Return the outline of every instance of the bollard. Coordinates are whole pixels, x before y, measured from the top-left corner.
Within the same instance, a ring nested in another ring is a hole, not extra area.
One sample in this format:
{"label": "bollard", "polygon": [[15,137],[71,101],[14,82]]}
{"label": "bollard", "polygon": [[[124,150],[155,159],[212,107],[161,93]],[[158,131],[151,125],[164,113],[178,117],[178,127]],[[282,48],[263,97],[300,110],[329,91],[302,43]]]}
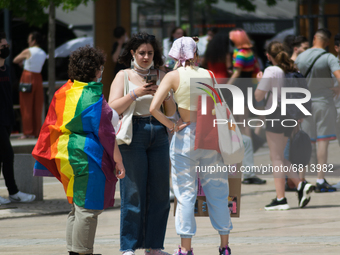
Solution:
{"label": "bollard", "polygon": [[36,195],[35,201],[43,201],[43,177],[37,176],[33,176],[33,169],[35,160],[31,154],[14,154],[14,174],[17,186],[20,191],[27,193]]}

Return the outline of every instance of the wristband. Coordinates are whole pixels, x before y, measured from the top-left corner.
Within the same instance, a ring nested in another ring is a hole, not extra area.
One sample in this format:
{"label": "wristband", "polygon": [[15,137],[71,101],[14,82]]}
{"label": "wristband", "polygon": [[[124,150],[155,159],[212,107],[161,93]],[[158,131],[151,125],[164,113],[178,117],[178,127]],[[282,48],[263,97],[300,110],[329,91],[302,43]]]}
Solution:
{"label": "wristband", "polygon": [[135,94],[134,90],[132,90],[135,97],[137,100],[138,96]]}
{"label": "wristband", "polygon": [[132,100],[135,101],[137,100],[132,96],[131,91],[130,90],[129,94]]}
{"label": "wristband", "polygon": [[172,133],[175,129],[176,125],[177,124],[173,123],[174,124],[172,128],[169,128],[169,131]]}

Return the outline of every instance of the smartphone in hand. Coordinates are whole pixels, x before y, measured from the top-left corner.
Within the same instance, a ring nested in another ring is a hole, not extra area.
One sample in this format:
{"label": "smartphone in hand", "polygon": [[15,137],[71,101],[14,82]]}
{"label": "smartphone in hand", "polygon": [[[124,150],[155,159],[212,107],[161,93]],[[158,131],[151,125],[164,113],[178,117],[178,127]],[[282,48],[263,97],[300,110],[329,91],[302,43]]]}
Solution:
{"label": "smartphone in hand", "polygon": [[[155,73],[154,75],[150,75],[146,76],[146,83],[151,83],[156,84],[157,80],[157,76]],[[147,85],[149,86],[145,86],[148,87],[153,86],[151,85]]]}

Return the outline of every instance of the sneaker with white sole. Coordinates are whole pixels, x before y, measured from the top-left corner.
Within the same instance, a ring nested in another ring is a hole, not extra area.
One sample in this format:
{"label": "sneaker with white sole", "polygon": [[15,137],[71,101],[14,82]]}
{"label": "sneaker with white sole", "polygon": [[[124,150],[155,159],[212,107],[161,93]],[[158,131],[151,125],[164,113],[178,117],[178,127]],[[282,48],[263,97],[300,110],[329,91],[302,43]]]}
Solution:
{"label": "sneaker with white sole", "polygon": [[148,255],[170,255],[169,253],[165,252],[160,249],[145,249],[145,253],[143,254]]}
{"label": "sneaker with white sole", "polygon": [[11,201],[7,199],[0,196],[0,205],[7,204],[11,203]]}
{"label": "sneaker with white sole", "polygon": [[35,200],[36,196],[32,194],[28,194],[20,191],[19,192],[13,195],[9,195],[9,200],[13,202],[31,202]]}
{"label": "sneaker with white sole", "polygon": [[125,251],[127,252],[123,252],[122,255],[135,255],[134,251]]}
{"label": "sneaker with white sole", "polygon": [[334,188],[336,188],[337,191],[340,191],[340,182],[339,182],[336,184],[331,186]]}
{"label": "sneaker with white sole", "polygon": [[290,209],[290,208],[287,202],[287,199],[285,198],[280,201],[276,200],[278,199],[277,198],[273,199],[271,203],[265,206],[264,209],[268,211],[275,210],[286,210]]}
{"label": "sneaker with white sole", "polygon": [[301,184],[300,190],[297,190],[298,194],[299,206],[301,208],[305,207],[309,202],[311,198],[310,194],[315,190],[315,186],[305,181],[304,180]]}

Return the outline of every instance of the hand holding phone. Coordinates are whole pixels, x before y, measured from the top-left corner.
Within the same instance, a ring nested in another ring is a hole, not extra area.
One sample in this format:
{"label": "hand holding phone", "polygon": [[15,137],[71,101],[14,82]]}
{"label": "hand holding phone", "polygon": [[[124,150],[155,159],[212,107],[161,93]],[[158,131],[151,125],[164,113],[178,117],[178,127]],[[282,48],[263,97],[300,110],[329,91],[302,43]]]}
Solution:
{"label": "hand holding phone", "polygon": [[[154,75],[150,75],[146,76],[146,83],[151,83],[156,84],[157,80],[157,76],[155,73]],[[152,85],[148,85],[147,87],[151,86]]]}

